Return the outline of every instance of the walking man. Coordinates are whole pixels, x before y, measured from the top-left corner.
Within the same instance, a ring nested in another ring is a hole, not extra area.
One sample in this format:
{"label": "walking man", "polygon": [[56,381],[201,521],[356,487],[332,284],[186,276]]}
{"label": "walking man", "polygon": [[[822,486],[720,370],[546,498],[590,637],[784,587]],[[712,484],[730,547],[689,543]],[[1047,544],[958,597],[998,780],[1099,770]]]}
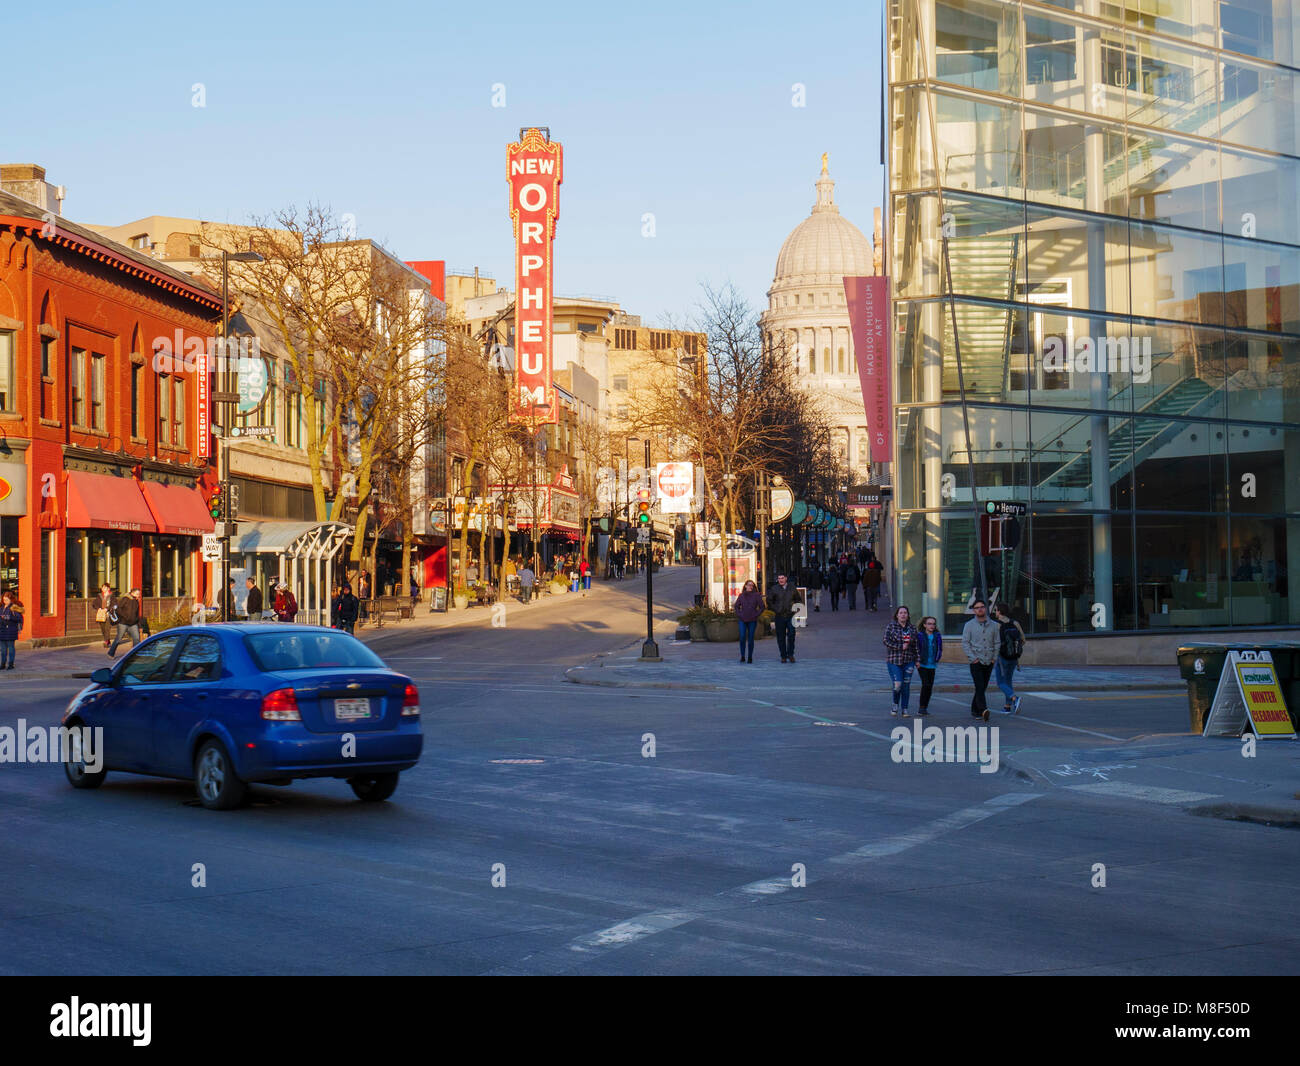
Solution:
{"label": "walking man", "polygon": [[833,563],[829,566],[827,583],[829,591],[831,604],[831,611],[836,613],[839,609],[839,601],[843,586],[843,579],[840,567]]}
{"label": "walking man", "polygon": [[530,602],[536,577],[530,563],[525,563],[523,567],[519,572],[520,593],[522,603],[526,604]]}
{"label": "walking man", "polygon": [[877,611],[877,602],[883,574],[883,566],[874,555],[869,555],[862,577],[862,581],[864,593],[864,608],[873,611]]}
{"label": "walking man", "polygon": [[987,616],[987,606],[984,600],[978,599],[973,603],[974,617],[965,624],[962,634],[962,646],[970,664],[970,672],[976,689],[971,704],[971,716],[987,721],[989,716],[986,700],[986,690],[998,654],[1000,639],[999,625]]}
{"label": "walking man", "polygon": [[795,661],[795,632],[792,622],[794,605],[797,601],[797,593],[793,586],[788,585],[787,574],[781,573],[777,575],[777,586],[769,590],[767,597],[767,609],[773,610],[776,636],[782,663]]}
{"label": "walking man", "polygon": [[140,589],[132,589],[130,595],[119,600],[116,605],[116,618],[117,628],[116,635],[107,652],[110,658],[115,657],[117,646],[128,634],[131,638],[133,648],[141,642],[140,625]]}
{"label": "walking man", "polygon": [[1003,714],[1019,713],[1022,698],[1015,694],[1012,678],[1023,651],[1025,639],[1022,627],[1011,618],[1004,603],[994,607],[994,614],[999,626],[999,646],[995,672],[996,683],[1004,696]]}
{"label": "walking man", "polygon": [[849,559],[843,566],[843,580],[844,588],[848,598],[849,605],[848,609],[852,611],[856,609],[856,596],[858,587],[861,581],[861,574],[855,560]]}

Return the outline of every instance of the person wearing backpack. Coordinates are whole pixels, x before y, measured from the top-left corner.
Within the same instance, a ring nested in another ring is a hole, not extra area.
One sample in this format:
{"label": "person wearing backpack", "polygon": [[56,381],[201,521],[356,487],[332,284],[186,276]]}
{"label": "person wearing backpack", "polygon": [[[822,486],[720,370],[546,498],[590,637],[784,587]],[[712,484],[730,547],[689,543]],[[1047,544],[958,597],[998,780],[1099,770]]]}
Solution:
{"label": "person wearing backpack", "polygon": [[1023,630],[1017,621],[1011,618],[1004,603],[994,608],[994,614],[999,626],[999,646],[995,672],[997,687],[1004,693],[1005,703],[1001,713],[1008,714],[1019,713],[1022,698],[1015,694],[1012,679],[1019,660],[1023,652],[1025,640]]}
{"label": "person wearing backpack", "polygon": [[838,612],[840,596],[843,590],[843,578],[839,566],[832,562],[827,573],[826,584],[829,591],[831,607],[832,612]]}
{"label": "person wearing backpack", "polygon": [[873,611],[878,611],[877,603],[883,576],[883,566],[874,554],[868,553],[868,560],[862,575],[862,582],[864,594],[864,608]]}
{"label": "person wearing backpack", "polygon": [[857,589],[861,581],[861,574],[855,560],[849,559],[843,569],[844,587],[848,598],[850,611],[855,610]]}

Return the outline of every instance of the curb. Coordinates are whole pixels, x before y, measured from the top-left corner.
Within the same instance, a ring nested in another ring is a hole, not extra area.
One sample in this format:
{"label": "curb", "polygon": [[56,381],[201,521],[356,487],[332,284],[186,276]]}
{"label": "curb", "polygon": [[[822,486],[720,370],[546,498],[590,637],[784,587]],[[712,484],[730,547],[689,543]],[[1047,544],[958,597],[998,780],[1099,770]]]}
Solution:
{"label": "curb", "polygon": [[1233,802],[1207,803],[1184,808],[1187,813],[1199,816],[1234,821],[1243,821],[1274,827],[1300,828],[1300,804],[1291,807]]}

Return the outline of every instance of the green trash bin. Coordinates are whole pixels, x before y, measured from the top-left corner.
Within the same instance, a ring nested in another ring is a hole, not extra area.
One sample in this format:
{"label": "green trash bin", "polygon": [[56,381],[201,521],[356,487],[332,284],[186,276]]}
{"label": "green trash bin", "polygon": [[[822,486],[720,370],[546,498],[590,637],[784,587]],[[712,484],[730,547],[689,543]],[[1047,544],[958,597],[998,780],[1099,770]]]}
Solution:
{"label": "green trash bin", "polygon": [[1194,732],[1202,733],[1230,651],[1269,651],[1293,724],[1297,723],[1297,710],[1300,706],[1300,642],[1278,642],[1277,643],[1201,644],[1180,646],[1177,653],[1181,676],[1188,684],[1189,714],[1190,727]]}

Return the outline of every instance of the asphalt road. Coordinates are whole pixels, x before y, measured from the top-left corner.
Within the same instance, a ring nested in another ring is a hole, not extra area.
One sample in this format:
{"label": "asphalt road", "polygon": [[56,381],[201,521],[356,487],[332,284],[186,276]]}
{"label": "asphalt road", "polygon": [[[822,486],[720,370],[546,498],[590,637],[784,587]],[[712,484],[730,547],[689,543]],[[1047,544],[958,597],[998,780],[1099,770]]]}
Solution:
{"label": "asphalt road", "polygon": [[[1260,901],[1285,898],[1300,880],[1300,847],[1292,830],[1188,816],[1180,810],[1085,791],[1054,789],[1012,772],[982,773],[972,764],[897,763],[890,758],[889,723],[849,691],[818,695],[812,673],[806,700],[725,693],[611,690],[565,683],[563,669],[644,637],[644,609],[631,582],[599,600],[568,596],[563,610],[508,615],[508,625],[388,635],[375,649],[420,684],[426,751],[388,804],[359,804],[341,780],[259,788],[244,810],[216,814],[196,807],[189,784],[113,774],[98,792],[74,792],[57,765],[0,765],[0,974],[952,973],[1212,974],[1296,972],[1300,935],[1261,918]],[[0,723],[53,724],[79,681],[44,678],[0,684]],[[1017,745],[1083,744],[1045,708],[1015,725]],[[1091,704],[1105,731],[1123,729],[1135,697],[1110,693]],[[666,572],[656,587],[679,604],[689,599],[693,571]],[[937,724],[968,725],[965,708],[938,704]],[[1181,697],[1165,695],[1172,724],[1185,719]],[[207,885],[193,886],[195,863],[202,864]]]}

